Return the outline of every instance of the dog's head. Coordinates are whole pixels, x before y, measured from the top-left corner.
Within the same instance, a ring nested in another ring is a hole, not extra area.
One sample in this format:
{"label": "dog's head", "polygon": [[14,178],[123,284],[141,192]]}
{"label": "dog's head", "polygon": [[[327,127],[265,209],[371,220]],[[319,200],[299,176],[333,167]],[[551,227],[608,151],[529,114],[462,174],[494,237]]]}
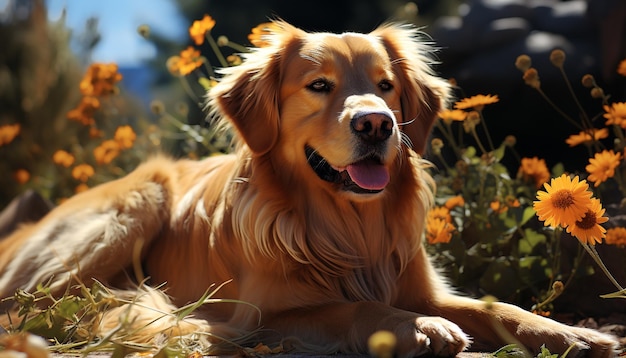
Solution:
{"label": "dog's head", "polygon": [[287,169],[311,177],[323,186],[359,199],[371,198],[382,192],[394,178],[394,172],[401,161],[402,152],[409,148],[421,154],[424,150],[431,127],[448,93],[447,83],[433,75],[429,66],[430,47],[419,40],[417,31],[406,26],[396,25],[385,25],[368,34],[346,33],[342,34],[308,33],[283,22],[277,22],[275,31],[267,37],[270,46],[252,51],[242,65],[225,70],[225,78],[211,91],[212,105],[233,124],[253,155],[278,157]]}

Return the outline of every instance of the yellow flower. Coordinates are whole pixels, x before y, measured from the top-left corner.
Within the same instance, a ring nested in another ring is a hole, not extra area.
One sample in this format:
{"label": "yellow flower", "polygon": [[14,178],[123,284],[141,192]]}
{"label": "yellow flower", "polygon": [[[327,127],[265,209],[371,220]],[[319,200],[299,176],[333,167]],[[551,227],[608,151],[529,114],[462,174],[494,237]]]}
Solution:
{"label": "yellow flower", "polygon": [[618,66],[617,73],[623,76],[626,76],[626,59],[620,62]]}
{"label": "yellow flower", "polygon": [[21,129],[20,124],[15,123],[17,124],[13,124],[0,126],[0,146],[2,146],[11,143],[14,139],[20,132]]}
{"label": "yellow flower", "polygon": [[497,95],[476,95],[471,97],[462,99],[461,101],[456,102],[454,108],[457,109],[468,109],[472,108],[478,111],[482,110],[485,105],[496,103],[500,100]]}
{"label": "yellow flower", "polygon": [[121,126],[117,128],[114,135],[114,139],[119,145],[121,149],[128,149],[132,147],[135,140],[136,139],[136,135],[132,128],[128,125],[124,125],[126,126]]}
{"label": "yellow flower", "polygon": [[626,102],[618,102],[613,104],[609,107],[608,105],[604,105],[604,109],[606,113],[602,116],[607,119],[605,124],[608,125],[612,125],[612,124],[621,126],[622,128],[626,128]]}
{"label": "yellow flower", "polygon": [[250,43],[257,47],[267,47],[272,44],[267,40],[267,36],[281,28],[278,25],[272,22],[268,22],[266,23],[262,23],[257,26],[251,30],[251,32],[248,36]]}
{"label": "yellow flower", "polygon": [[467,112],[457,109],[455,110],[443,110],[438,113],[439,118],[441,118],[444,122],[449,123],[453,121],[463,121],[465,120],[467,116]]}
{"label": "yellow flower", "polygon": [[170,73],[176,76],[184,76],[189,74],[199,67],[203,64],[203,59],[199,51],[190,46],[186,49],[181,51],[180,56],[173,56],[168,59],[166,65]]}
{"label": "yellow flower", "polygon": [[614,227],[616,228],[611,228],[607,230],[605,239],[605,243],[611,245],[615,245],[621,247],[626,247],[626,228],[622,227]]}
{"label": "yellow flower", "polygon": [[101,145],[95,148],[93,152],[97,163],[100,164],[108,164],[119,155],[120,151],[120,146],[118,142],[114,140],[106,140],[101,143]]}
{"label": "yellow flower", "polygon": [[74,163],[75,159],[73,155],[64,150],[57,150],[53,155],[52,159],[55,164],[60,165],[67,168],[71,166]]}
{"label": "yellow flower", "polygon": [[596,243],[601,243],[603,238],[605,237],[606,229],[599,225],[608,221],[608,218],[603,216],[606,210],[603,208],[599,199],[593,198],[584,216],[579,220],[575,222],[575,224],[567,226],[566,231],[577,238],[580,242],[592,245]]}
{"label": "yellow flower", "polygon": [[616,168],[619,166],[621,158],[621,153],[616,153],[612,150],[609,151],[605,150],[595,154],[594,157],[589,160],[590,164],[585,167],[586,171],[589,173],[588,180],[594,183],[594,187],[598,187],[601,183],[614,176]]}
{"label": "yellow flower", "polygon": [[577,134],[572,135],[567,138],[565,142],[571,147],[592,142],[592,141],[607,138],[609,134],[608,128],[602,128],[600,129],[592,129],[593,137],[586,131],[582,131]]}
{"label": "yellow flower", "polygon": [[27,170],[23,169],[17,169],[13,174],[15,180],[20,184],[24,184],[30,180],[30,174]]}
{"label": "yellow flower", "polygon": [[445,203],[444,206],[446,209],[450,210],[456,207],[465,205],[465,201],[463,197],[464,196],[458,195],[448,199]]}
{"label": "yellow flower", "polygon": [[448,243],[451,239],[453,233],[455,229],[453,225],[443,219],[437,218],[431,218],[427,221],[426,230],[426,239],[429,244],[444,243]]}
{"label": "yellow flower", "polygon": [[551,180],[550,184],[546,183],[544,185],[546,191],[537,191],[537,197],[538,201],[534,201],[533,207],[540,220],[543,221],[545,226],[559,226],[564,227],[575,224],[576,222],[584,217],[591,203],[591,197],[592,193],[588,190],[589,186],[585,180],[580,181],[578,176],[571,178],[565,174]]}
{"label": "yellow flower", "polygon": [[547,167],[546,163],[544,159],[539,159],[536,157],[531,158],[522,158],[520,167],[518,173],[518,177],[521,177],[523,180],[532,182],[538,190],[540,188],[550,179],[550,173]]}
{"label": "yellow flower", "polygon": [[92,176],[96,173],[94,169],[91,165],[87,164],[81,164],[76,166],[75,166],[72,171],[72,177],[84,183],[85,182]]}
{"label": "yellow flower", "polygon": [[193,22],[191,27],[189,27],[189,32],[190,36],[194,41],[196,45],[201,45],[204,41],[206,32],[212,30],[216,23],[214,19],[209,15],[205,14],[201,20],[197,20]]}

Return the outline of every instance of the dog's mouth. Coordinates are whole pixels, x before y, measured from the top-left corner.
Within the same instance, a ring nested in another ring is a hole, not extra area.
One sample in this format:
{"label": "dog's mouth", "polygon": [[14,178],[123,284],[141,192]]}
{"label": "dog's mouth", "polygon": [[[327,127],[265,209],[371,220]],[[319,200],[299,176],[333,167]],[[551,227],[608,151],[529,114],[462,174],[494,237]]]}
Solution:
{"label": "dog's mouth", "polygon": [[316,152],[313,148],[306,146],[305,151],[308,163],[318,176],[322,180],[340,185],[344,190],[359,194],[375,194],[383,191],[390,179],[388,170],[382,163],[379,157],[375,156],[368,156],[354,163],[350,164],[345,167],[335,167],[329,164],[327,160]]}

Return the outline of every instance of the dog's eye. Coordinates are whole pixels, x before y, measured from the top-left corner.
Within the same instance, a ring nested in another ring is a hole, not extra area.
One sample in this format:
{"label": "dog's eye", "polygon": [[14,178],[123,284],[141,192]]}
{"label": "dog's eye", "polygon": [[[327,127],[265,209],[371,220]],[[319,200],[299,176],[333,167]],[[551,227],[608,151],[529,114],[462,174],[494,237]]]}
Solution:
{"label": "dog's eye", "polygon": [[333,89],[334,85],[333,83],[325,79],[318,79],[307,85],[308,89],[315,92],[329,92]]}
{"label": "dog's eye", "polygon": [[390,81],[386,80],[383,80],[378,83],[378,87],[384,92],[386,92],[391,90],[394,88]]}

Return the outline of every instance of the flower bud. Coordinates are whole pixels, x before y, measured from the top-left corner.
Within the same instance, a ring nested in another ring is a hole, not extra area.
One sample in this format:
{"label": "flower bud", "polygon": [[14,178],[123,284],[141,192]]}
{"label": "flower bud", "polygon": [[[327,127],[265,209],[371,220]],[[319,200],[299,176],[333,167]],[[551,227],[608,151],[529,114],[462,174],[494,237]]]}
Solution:
{"label": "flower bud", "polygon": [[592,98],[600,99],[604,98],[604,93],[601,87],[595,87],[593,88],[592,88],[590,93]]}
{"label": "flower bud", "polygon": [[434,153],[436,154],[440,154],[441,150],[444,146],[444,145],[443,141],[439,138],[433,138],[431,142],[431,147]]}
{"label": "flower bud", "polygon": [[229,41],[228,37],[222,35],[218,37],[217,42],[218,46],[223,47],[228,45]]}
{"label": "flower bud", "polygon": [[540,82],[537,70],[534,68],[530,68],[524,72],[523,78],[526,84],[531,87],[537,89],[541,88],[540,87]]}
{"label": "flower bud", "polygon": [[591,88],[596,86],[595,80],[593,76],[590,74],[586,74],[582,77],[582,81],[581,81],[584,87]]}
{"label": "flower bud", "polygon": [[524,72],[530,68],[532,64],[531,58],[527,55],[523,54],[519,56],[518,56],[515,62],[515,65],[517,69],[523,72]]}
{"label": "flower bud", "polygon": [[165,111],[165,107],[162,101],[158,100],[153,100],[150,104],[150,109],[154,114],[159,115],[163,114]]}
{"label": "flower bud", "polygon": [[137,28],[137,30],[140,36],[142,36],[144,39],[148,39],[150,35],[150,27],[144,23]]}
{"label": "flower bud", "polygon": [[510,147],[514,147],[516,144],[516,137],[513,135],[509,135],[507,136],[506,136],[503,142],[504,145]]}
{"label": "flower bud", "polygon": [[556,67],[560,68],[563,67],[564,62],[566,57],[565,52],[559,49],[556,49],[551,52],[550,56],[550,60],[552,64]]}

